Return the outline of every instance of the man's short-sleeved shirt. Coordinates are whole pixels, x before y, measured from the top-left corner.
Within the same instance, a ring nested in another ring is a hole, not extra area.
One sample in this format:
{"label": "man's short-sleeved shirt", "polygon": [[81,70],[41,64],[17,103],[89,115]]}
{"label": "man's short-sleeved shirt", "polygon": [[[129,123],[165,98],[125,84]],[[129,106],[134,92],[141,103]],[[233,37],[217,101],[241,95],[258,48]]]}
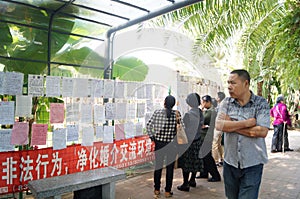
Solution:
{"label": "man's short-sleeved shirt", "polygon": [[[238,133],[231,132],[224,134],[224,150],[225,148],[224,160],[229,164],[237,168],[245,168],[253,166],[260,164],[264,164],[268,162],[267,151],[266,146],[264,138],[253,138],[238,134]],[[251,91],[250,101],[246,105],[242,106],[234,98],[228,97],[223,100],[219,109],[218,114],[223,113],[227,114],[233,121],[239,121],[246,120],[250,118],[256,118],[256,125],[268,128],[270,127],[270,110],[269,105],[265,99],[259,96],[254,95]]]}

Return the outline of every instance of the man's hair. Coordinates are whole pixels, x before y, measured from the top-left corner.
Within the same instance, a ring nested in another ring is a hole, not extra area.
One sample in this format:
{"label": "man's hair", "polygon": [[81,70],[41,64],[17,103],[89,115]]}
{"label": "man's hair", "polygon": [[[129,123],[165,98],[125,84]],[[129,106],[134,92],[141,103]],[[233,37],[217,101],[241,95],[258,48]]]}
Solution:
{"label": "man's hair", "polygon": [[234,70],[229,74],[236,74],[244,80],[248,80],[248,81],[250,85],[250,76],[248,72],[249,71],[247,71],[243,69],[236,69],[238,70]]}
{"label": "man's hair", "polygon": [[220,92],[222,91],[218,92],[217,93],[218,97],[220,100],[221,101],[226,97],[224,92]]}

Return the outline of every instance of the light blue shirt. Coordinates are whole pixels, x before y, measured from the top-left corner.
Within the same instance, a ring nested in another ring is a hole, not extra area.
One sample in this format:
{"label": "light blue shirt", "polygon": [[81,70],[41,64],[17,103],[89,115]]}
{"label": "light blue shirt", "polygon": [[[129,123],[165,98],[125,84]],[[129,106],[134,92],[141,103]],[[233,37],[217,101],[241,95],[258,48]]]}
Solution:
{"label": "light blue shirt", "polygon": [[[253,138],[238,134],[238,133],[231,132],[224,134],[224,161],[230,165],[241,169],[261,164],[267,163],[268,159],[266,146],[264,138]],[[265,99],[259,96],[254,95],[251,91],[250,101],[246,105],[242,106],[233,98],[229,97],[225,98],[222,102],[219,109],[218,114],[223,113],[227,114],[232,120],[239,121],[246,120],[250,118],[256,118],[256,125],[268,128],[270,127],[270,122],[269,105]]]}

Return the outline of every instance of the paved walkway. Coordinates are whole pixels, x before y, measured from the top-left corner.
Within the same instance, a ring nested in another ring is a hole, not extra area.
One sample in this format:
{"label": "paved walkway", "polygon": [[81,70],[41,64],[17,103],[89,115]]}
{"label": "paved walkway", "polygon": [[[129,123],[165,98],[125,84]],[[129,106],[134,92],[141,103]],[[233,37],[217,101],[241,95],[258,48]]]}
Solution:
{"label": "paved walkway", "polygon": [[[294,152],[280,153],[269,153],[269,162],[265,165],[261,187],[259,198],[262,199],[300,199],[300,168],[299,170],[300,162],[300,131],[293,130],[289,132],[290,148],[296,149]],[[116,186],[116,199],[153,199],[153,175],[152,170],[146,172],[143,174],[118,182]],[[190,192],[184,192],[178,191],[176,187],[182,183],[181,169],[176,169],[175,171],[173,191],[174,193],[173,198],[178,198],[182,199],[187,198],[194,199],[198,198],[211,199],[223,199],[225,198],[223,181],[219,182],[208,182],[204,179],[197,179],[197,188],[190,188]],[[274,131],[270,131],[266,139],[268,151],[270,152],[271,138]],[[164,174],[163,172],[162,187],[165,185],[164,178]],[[222,168],[219,168],[220,173],[222,173]],[[165,198],[163,194],[161,198]]]}
{"label": "paved walkway", "polygon": [[[289,131],[290,148],[296,149],[294,152],[281,153],[269,153],[269,162],[265,165],[259,198],[260,199],[300,199],[300,182],[299,184],[300,176],[300,130]],[[153,199],[153,170],[150,169],[146,171],[140,171],[136,176],[127,178],[126,180],[120,181],[116,184],[116,199]],[[197,199],[201,198],[206,199],[225,199],[223,181],[219,182],[208,182],[204,179],[197,179],[197,188],[191,188],[190,192],[184,192],[178,191],[176,187],[182,183],[181,169],[176,169],[175,171],[173,191],[174,193],[173,198],[182,199],[188,198],[191,199]],[[270,152],[271,138],[274,131],[270,131],[266,139],[268,152]],[[74,194],[69,193],[62,197],[64,199],[72,199]],[[163,172],[162,187],[165,185],[164,180],[164,174]],[[32,196],[25,196],[26,199],[32,199]],[[222,174],[222,168],[219,168],[220,173]],[[165,198],[163,194],[161,198]]]}

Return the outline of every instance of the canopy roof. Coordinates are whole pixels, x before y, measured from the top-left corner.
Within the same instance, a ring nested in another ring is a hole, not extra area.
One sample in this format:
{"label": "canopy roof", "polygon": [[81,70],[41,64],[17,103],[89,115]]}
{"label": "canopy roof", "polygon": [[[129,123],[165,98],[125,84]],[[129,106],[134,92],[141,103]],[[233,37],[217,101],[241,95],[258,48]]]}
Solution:
{"label": "canopy roof", "polygon": [[16,5],[24,7],[24,8],[37,9],[42,12],[53,13],[53,15],[64,16],[75,18],[76,21],[90,25],[101,27],[102,32],[89,32],[85,34],[80,34],[72,33],[75,35],[91,38],[98,40],[105,40],[106,35],[102,33],[107,33],[108,30],[113,28],[117,30],[123,27],[127,27],[136,23],[144,21],[149,19],[183,7],[200,1],[198,0],[188,0],[190,1],[182,0],[2,0],[0,4],[2,8],[1,15],[11,19],[11,23],[25,24],[28,26],[40,26],[39,21],[29,20],[25,16],[24,18],[16,16],[14,12],[10,12]]}
{"label": "canopy roof", "polygon": [[[16,41],[10,38],[19,37],[18,42],[26,41],[26,47],[22,48],[21,45],[16,46],[10,45],[11,49],[11,53],[0,53],[0,58],[22,62],[14,65],[24,65],[25,62],[33,62],[37,65],[48,64],[48,75],[52,65],[60,65],[91,68],[105,68],[103,65],[92,61],[97,59],[91,57],[90,60],[84,59],[85,63],[80,63],[83,59],[79,60],[72,54],[67,54],[66,52],[76,52],[80,55],[85,53],[90,54],[88,50],[82,47],[86,47],[90,48],[90,42],[95,46],[99,46],[106,42],[113,32],[117,31],[186,6],[199,2],[199,0],[0,0],[0,28],[2,33],[1,40],[7,42],[3,45],[12,44]],[[40,55],[31,53],[31,51],[40,52]],[[43,71],[42,67],[37,73]],[[10,62],[11,66],[14,63]],[[30,71],[33,72],[37,69]]]}

